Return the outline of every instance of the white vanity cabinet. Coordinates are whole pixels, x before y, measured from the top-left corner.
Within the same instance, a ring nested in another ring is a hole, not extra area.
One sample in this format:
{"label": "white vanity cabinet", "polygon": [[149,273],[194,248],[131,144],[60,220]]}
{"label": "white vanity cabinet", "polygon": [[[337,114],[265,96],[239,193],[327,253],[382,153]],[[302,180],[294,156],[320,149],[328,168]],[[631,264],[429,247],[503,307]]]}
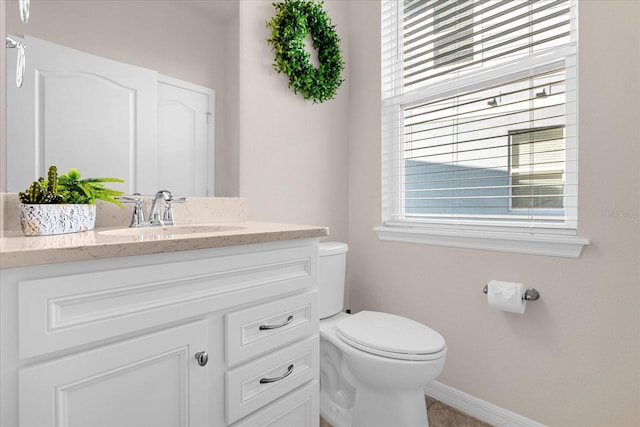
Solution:
{"label": "white vanity cabinet", "polygon": [[5,269],[0,270],[1,369],[0,420],[1,426],[154,426],[318,426],[319,351],[317,298],[318,240],[314,238],[276,242],[98,260]]}

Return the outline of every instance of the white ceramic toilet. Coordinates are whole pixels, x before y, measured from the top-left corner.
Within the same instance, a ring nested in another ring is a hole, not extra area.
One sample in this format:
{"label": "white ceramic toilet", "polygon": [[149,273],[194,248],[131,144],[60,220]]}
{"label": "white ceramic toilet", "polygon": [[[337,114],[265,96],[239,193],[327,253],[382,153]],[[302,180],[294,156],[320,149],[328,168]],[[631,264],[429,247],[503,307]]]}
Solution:
{"label": "white ceramic toilet", "polygon": [[428,425],[423,387],[437,377],[443,369],[446,353],[446,343],[441,335],[424,325],[406,318],[386,313],[364,311],[351,315],[342,312],[345,276],[347,244],[338,242],[320,243],[319,305],[320,321],[320,363],[321,379],[320,412],[323,418],[336,427],[424,427]]}

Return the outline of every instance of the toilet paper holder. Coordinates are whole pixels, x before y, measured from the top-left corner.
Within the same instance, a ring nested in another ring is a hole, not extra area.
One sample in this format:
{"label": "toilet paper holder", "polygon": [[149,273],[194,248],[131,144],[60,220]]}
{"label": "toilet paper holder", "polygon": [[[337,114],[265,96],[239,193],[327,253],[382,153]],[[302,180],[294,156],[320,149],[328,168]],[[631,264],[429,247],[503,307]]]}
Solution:
{"label": "toilet paper holder", "polygon": [[[536,289],[532,288],[528,288],[522,295],[522,297],[521,297],[523,301],[534,301],[539,299],[540,298],[540,294]],[[483,289],[483,293],[486,294],[488,293],[488,285],[485,285]]]}

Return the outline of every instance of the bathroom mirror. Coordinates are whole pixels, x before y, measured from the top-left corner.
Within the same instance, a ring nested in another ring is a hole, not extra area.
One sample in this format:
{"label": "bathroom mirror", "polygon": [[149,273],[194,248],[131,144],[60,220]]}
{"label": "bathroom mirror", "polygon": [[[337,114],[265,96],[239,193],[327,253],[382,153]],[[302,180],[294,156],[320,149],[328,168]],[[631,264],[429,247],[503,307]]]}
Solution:
{"label": "bathroom mirror", "polygon": [[[232,158],[235,144],[232,138],[236,133],[227,125],[234,122],[233,112],[237,110],[233,104],[237,98],[235,80],[237,74],[238,0],[167,0],[123,1],[101,0],[84,1],[70,0],[31,0],[29,24],[21,22],[19,0],[6,0],[5,5],[7,34],[19,36],[25,35],[115,61],[156,71],[159,75],[215,90],[215,158],[213,168],[215,172],[215,191],[213,195],[235,196],[238,192],[237,161]],[[20,157],[15,150],[9,150],[6,160],[7,164]],[[35,121],[28,117],[20,117],[27,126]],[[14,192],[24,190],[7,185],[7,191]],[[57,144],[56,150],[74,150]],[[29,49],[27,45],[26,62],[30,62]],[[46,141],[43,141],[40,148],[46,150]],[[96,176],[88,172],[86,176]]]}

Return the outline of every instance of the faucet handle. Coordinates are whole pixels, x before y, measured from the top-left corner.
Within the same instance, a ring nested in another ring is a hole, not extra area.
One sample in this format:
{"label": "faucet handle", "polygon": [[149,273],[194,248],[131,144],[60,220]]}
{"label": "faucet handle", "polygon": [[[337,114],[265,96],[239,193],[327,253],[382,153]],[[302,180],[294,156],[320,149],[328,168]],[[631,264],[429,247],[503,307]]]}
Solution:
{"label": "faucet handle", "polygon": [[172,202],[175,203],[186,203],[188,200],[188,198],[183,197],[173,198],[173,197],[169,199],[166,201],[170,203]]}
{"label": "faucet handle", "polygon": [[118,197],[118,200],[123,203],[134,203],[134,205],[131,222],[129,227],[141,227],[144,222],[144,214],[142,208],[142,198],[138,197],[120,196],[122,197]]}
{"label": "faucet handle", "polygon": [[175,198],[172,196],[165,200],[165,208],[163,216],[163,223],[167,225],[175,225],[172,207],[172,203],[185,203],[189,200],[183,197]]}
{"label": "faucet handle", "polygon": [[117,199],[123,203],[141,203],[142,201],[143,200],[139,197],[121,196],[115,198]]}

